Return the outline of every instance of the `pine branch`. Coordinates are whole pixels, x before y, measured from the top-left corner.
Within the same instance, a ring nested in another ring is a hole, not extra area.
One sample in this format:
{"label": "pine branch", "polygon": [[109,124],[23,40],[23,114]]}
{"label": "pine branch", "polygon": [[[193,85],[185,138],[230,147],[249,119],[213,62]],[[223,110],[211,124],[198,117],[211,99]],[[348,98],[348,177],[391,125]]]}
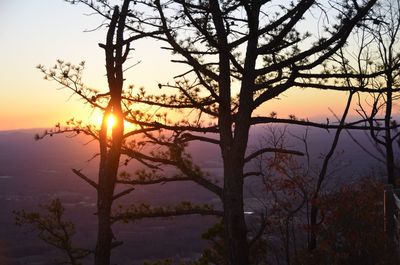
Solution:
{"label": "pine branch", "polygon": [[[136,189],[134,188],[130,188],[123,190],[124,191],[118,193],[114,195],[112,199],[113,201],[118,199],[124,196],[129,194],[130,193]],[[116,181],[116,183],[122,183],[117,181]]]}
{"label": "pine branch", "polygon": [[82,174],[80,170],[72,169],[73,174],[74,173],[89,184],[97,190],[98,186],[98,184],[94,181],[87,177],[86,175]]}
{"label": "pine branch", "polygon": [[[252,117],[251,120],[251,124],[254,125],[259,124],[278,123],[307,126],[312,127],[324,129],[336,129],[340,128],[356,130],[366,130],[371,129],[379,131],[381,131],[385,130],[385,128],[371,125],[372,126],[359,126],[350,124],[338,125],[326,123],[321,123],[311,122],[307,120],[288,119],[284,119],[268,117]],[[400,126],[400,125],[396,125],[391,127],[391,129],[399,128]]]}
{"label": "pine branch", "polygon": [[300,156],[304,156],[305,155],[301,152],[295,150],[291,150],[280,148],[262,148],[253,153],[249,155],[244,159],[244,163],[248,163],[249,162],[253,159],[265,153],[279,153],[296,155]]}
{"label": "pine branch", "polygon": [[152,207],[148,205],[144,204],[138,205],[132,205],[126,209],[122,209],[117,212],[113,214],[112,221],[113,223],[119,221],[125,222],[129,222],[146,218],[158,218],[179,216],[190,215],[204,215],[223,216],[221,211],[214,210],[212,206],[207,204],[201,205],[195,205],[189,202],[183,202],[180,204],[175,206],[161,207]]}

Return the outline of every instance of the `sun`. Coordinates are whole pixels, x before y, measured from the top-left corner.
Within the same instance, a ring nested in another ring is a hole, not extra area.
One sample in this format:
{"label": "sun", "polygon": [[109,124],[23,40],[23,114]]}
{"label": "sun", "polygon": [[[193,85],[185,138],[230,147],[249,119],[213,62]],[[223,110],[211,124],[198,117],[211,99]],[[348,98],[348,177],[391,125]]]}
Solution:
{"label": "sun", "polygon": [[110,129],[114,127],[116,123],[115,116],[113,114],[109,114],[108,118],[107,119],[107,128]]}
{"label": "sun", "polygon": [[[96,110],[91,113],[91,115],[88,120],[92,125],[99,129],[100,129],[102,124],[105,113],[101,111],[97,110]],[[108,134],[111,130],[117,126],[119,126],[118,124],[118,120],[114,114],[113,113],[109,113],[106,122],[107,130],[109,131]],[[123,124],[124,130],[134,130],[138,129],[138,126],[134,124],[124,121],[123,120]]]}
{"label": "sun", "polygon": [[[99,112],[94,112],[91,117],[92,123],[99,127],[101,127],[105,113]],[[107,116],[106,121],[107,129],[111,129],[115,127],[116,125],[116,119],[114,115],[115,114],[109,113]]]}

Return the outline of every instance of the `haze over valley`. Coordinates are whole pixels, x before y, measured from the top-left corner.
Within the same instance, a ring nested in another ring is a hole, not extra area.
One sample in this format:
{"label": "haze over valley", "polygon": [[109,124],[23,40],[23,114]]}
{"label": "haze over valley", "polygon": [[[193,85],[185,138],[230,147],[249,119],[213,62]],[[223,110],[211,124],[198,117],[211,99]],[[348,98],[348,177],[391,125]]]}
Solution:
{"label": "haze over valley", "polygon": [[[76,225],[77,235],[74,239],[79,245],[91,248],[96,234],[95,203],[94,189],[72,173],[71,168],[80,169],[88,176],[96,178],[97,158],[91,158],[96,154],[97,144],[82,136],[71,138],[58,135],[34,142],[34,133],[40,133],[42,129],[29,130],[5,131],[0,132],[0,201],[0,213],[0,240],[3,251],[3,259],[0,263],[8,265],[34,264],[39,265],[51,265],[60,252],[40,241],[35,234],[26,229],[15,226],[12,211],[21,209],[37,210],[39,204],[48,203],[51,199],[60,198],[66,209],[66,219],[72,220]],[[202,233],[215,222],[215,218],[195,215],[184,217],[139,220],[131,224],[119,224],[113,229],[116,239],[125,241],[123,245],[115,250],[113,260],[119,264],[139,264],[147,259],[174,257],[178,259],[198,257],[208,242],[199,239]],[[144,203],[154,205],[172,205],[184,201],[212,204],[217,208],[221,206],[212,194],[190,182],[173,182],[160,185],[138,187],[128,197],[117,203]],[[349,178],[357,178],[375,167],[378,177],[380,169],[376,161],[359,148],[344,131],[338,149],[341,158],[331,163],[335,169],[334,180],[329,180],[328,188],[337,186],[341,183],[349,183]],[[195,162],[212,177],[217,179],[223,168],[217,146],[196,142],[189,146],[188,151],[193,157]],[[247,220],[251,223],[251,218],[255,218],[258,210],[262,211],[262,205],[258,201],[266,196],[259,176],[246,180],[245,193],[245,208],[248,213]],[[333,132],[328,133],[324,130],[311,129],[308,134],[311,161],[317,168],[321,162],[321,154],[326,153],[331,141],[329,136],[333,136]],[[259,127],[252,131],[253,139],[249,146],[249,150],[260,145],[269,133],[268,129]],[[288,134],[288,148],[304,151],[302,143]],[[373,150],[362,132],[352,134],[368,148]],[[134,172],[139,164],[133,162],[127,167],[121,167],[121,171]],[[291,128],[290,133],[301,136],[305,130],[301,128]]]}

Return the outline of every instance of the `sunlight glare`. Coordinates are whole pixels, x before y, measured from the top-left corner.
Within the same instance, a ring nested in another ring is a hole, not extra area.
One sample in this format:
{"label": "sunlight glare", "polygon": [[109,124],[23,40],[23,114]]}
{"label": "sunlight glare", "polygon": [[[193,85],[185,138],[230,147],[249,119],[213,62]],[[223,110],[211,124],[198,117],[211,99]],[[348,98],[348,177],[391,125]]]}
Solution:
{"label": "sunlight glare", "polygon": [[116,121],[115,122],[115,118],[113,114],[109,114],[107,121],[107,127],[108,129],[112,129],[115,125]]}
{"label": "sunlight glare", "polygon": [[[92,112],[89,119],[88,120],[89,123],[93,125],[98,129],[100,129],[102,122],[103,116],[103,112],[98,110]],[[107,120],[107,129],[109,130],[115,127],[116,125],[116,120],[114,115],[113,117],[111,113],[109,117]],[[128,130],[129,131],[138,129],[138,126],[134,124],[124,121],[124,130]]]}

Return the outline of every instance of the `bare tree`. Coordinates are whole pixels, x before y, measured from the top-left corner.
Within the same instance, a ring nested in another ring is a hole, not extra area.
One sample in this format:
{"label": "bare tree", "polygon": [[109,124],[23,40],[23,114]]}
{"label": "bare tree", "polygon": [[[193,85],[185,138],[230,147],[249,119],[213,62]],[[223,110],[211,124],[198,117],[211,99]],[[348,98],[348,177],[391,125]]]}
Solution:
{"label": "bare tree", "polygon": [[367,62],[369,66],[369,71],[379,71],[381,75],[374,77],[373,84],[376,88],[381,90],[381,93],[372,95],[368,106],[359,100],[359,113],[363,119],[368,120],[370,125],[382,124],[385,130],[379,131],[371,129],[370,134],[371,139],[375,142],[377,148],[382,158],[377,159],[385,163],[387,178],[387,183],[398,186],[398,169],[395,165],[395,142],[399,135],[396,128],[392,128],[397,125],[395,114],[395,101],[398,97],[399,79],[399,70],[400,58],[399,54],[400,48],[398,45],[400,24],[400,1],[381,1],[371,14],[372,19],[363,24],[364,38],[371,43],[368,47]]}

